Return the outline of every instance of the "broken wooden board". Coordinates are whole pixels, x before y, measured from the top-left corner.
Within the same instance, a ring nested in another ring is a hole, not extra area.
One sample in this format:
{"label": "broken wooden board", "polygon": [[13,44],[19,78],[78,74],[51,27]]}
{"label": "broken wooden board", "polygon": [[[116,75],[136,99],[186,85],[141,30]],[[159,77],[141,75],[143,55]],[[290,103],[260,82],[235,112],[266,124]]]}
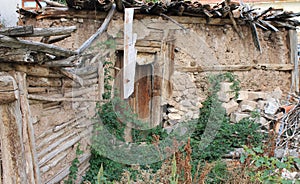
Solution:
{"label": "broken wooden board", "polygon": [[134,91],[135,74],[136,60],[136,56],[137,52],[135,48],[135,46],[137,35],[133,33],[133,21],[134,9],[132,8],[126,8],[125,11],[124,33],[124,61],[123,86],[124,92],[123,96],[126,100]]}

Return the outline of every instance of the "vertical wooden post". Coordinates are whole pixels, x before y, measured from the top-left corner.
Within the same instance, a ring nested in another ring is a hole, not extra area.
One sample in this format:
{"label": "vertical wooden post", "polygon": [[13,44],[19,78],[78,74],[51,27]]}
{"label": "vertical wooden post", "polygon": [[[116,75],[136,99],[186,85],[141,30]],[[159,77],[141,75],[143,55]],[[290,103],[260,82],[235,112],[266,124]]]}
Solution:
{"label": "vertical wooden post", "polygon": [[[0,106],[0,141],[1,149],[2,169],[2,182],[6,184],[17,183],[28,183],[26,172],[26,165],[24,161],[24,153],[22,137],[22,115],[20,109],[20,104],[18,100],[10,101],[1,101]],[[14,78],[8,74],[0,71],[0,83],[2,92],[0,96],[7,95],[2,93],[9,92],[7,93],[12,92],[14,96],[12,99],[18,99],[18,87],[16,82]]]}
{"label": "vertical wooden post", "polygon": [[26,165],[26,174],[29,181],[31,183],[39,184],[40,182],[40,176],[38,162],[35,143],[34,132],[32,122],[30,118],[31,116],[28,99],[27,98],[28,94],[26,80],[26,74],[22,72],[17,72],[17,79],[19,87],[19,95],[20,107],[22,115],[22,132],[24,148],[25,157]]}
{"label": "vertical wooden post", "polygon": [[295,93],[299,94],[299,70],[298,66],[299,62],[298,60],[297,39],[297,34],[296,30],[291,29],[288,33],[290,54],[290,63],[294,65],[294,68],[292,72],[292,87],[294,91],[291,92],[297,92]]}

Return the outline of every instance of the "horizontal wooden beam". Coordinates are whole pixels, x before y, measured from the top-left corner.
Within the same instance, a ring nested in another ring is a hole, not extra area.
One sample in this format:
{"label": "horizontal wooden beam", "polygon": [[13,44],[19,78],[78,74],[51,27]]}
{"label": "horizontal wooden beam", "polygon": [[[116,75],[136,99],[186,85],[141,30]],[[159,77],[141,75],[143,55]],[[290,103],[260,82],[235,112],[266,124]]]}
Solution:
{"label": "horizontal wooden beam", "polygon": [[[144,47],[140,46],[136,46],[135,48],[138,52],[153,53],[153,54],[161,51],[161,49],[159,48],[155,48],[143,46]],[[118,50],[124,50],[124,45],[117,45],[116,48]]]}
{"label": "horizontal wooden beam", "polygon": [[29,34],[33,34],[34,30],[33,32],[33,26],[31,25],[29,26],[19,26],[13,27],[1,28],[0,30],[0,34],[8,36],[20,36]]}
{"label": "horizontal wooden beam", "polygon": [[4,62],[19,63],[41,63],[46,61],[49,60],[45,53],[38,52],[36,51],[32,51],[24,49],[18,49],[6,47],[0,47],[0,63]]}
{"label": "horizontal wooden beam", "polygon": [[[161,43],[160,41],[146,40],[137,40],[137,43],[136,41],[135,46],[140,47],[146,47],[157,48],[161,48]],[[118,47],[121,47],[123,45],[124,41],[123,39],[116,39],[116,44],[120,46]]]}
{"label": "horizontal wooden beam", "polygon": [[76,26],[71,26],[67,27],[57,27],[41,28],[34,28],[33,33],[28,35],[23,35],[26,36],[34,37],[49,36],[53,36],[64,35],[68,35],[76,31],[77,30]]}
{"label": "horizontal wooden beam", "polygon": [[26,49],[34,51],[43,52],[58,56],[61,56],[68,57],[76,54],[76,52],[69,50],[53,45],[46,44],[39,42],[32,41],[26,40],[20,40],[3,35],[0,35],[0,47],[9,47],[19,49]]}
{"label": "horizontal wooden beam", "polygon": [[[214,18],[208,19],[204,17],[188,16],[168,16],[173,19],[177,22],[181,24],[203,24],[214,25],[218,25],[233,24],[231,20],[228,18]],[[159,18],[157,17],[159,16],[155,15],[136,14],[134,16],[135,19],[148,19]],[[235,19],[236,23],[241,25],[245,24],[245,22],[237,19]]]}
{"label": "horizontal wooden beam", "polygon": [[[105,18],[107,13],[106,12],[92,11],[83,10],[79,11],[74,10],[66,8],[50,7],[46,7],[45,10],[46,11],[42,14],[37,16],[37,19],[50,18],[76,18],[91,19],[100,20]],[[170,17],[176,21],[181,24],[200,24],[219,25],[232,24],[232,21],[228,18],[215,18],[207,19],[203,17],[189,16],[168,16]],[[135,12],[134,17],[134,19],[145,19],[149,18],[150,19],[156,18],[160,17],[156,15],[140,14],[139,12]],[[236,20],[237,24],[241,24],[241,25],[245,24],[245,22],[240,20]],[[122,16],[122,13],[116,13],[116,16]]]}
{"label": "horizontal wooden beam", "polygon": [[291,64],[259,64],[257,65],[224,65],[206,66],[188,67],[176,67],[175,70],[183,72],[198,72],[217,71],[249,71],[253,69],[267,70],[284,71],[292,71],[294,66]]}
{"label": "horizontal wooden beam", "polygon": [[12,27],[0,29],[0,34],[7,36],[11,36],[28,37],[34,37],[51,36],[66,35],[71,34],[71,33],[76,31],[77,30],[76,26],[63,27],[59,27],[41,28],[33,28],[33,26],[15,26],[17,27]]}
{"label": "horizontal wooden beam", "polygon": [[[60,102],[64,101],[71,102],[99,102],[99,99],[93,98],[90,99],[86,98],[69,98],[59,97],[57,98],[51,97],[40,95],[29,94],[28,97],[29,99],[34,100],[43,101],[56,102]],[[106,102],[108,101],[104,101],[102,102]]]}
{"label": "horizontal wooden beam", "polygon": [[77,61],[79,57],[76,54],[75,56],[71,56],[65,59],[57,60],[51,60],[44,63],[43,66],[52,67],[71,67],[76,66],[81,63],[76,63],[76,61]]}
{"label": "horizontal wooden beam", "polygon": [[0,66],[0,71],[7,71],[5,72],[12,71],[18,71],[26,73],[28,77],[29,76],[43,77],[50,78],[61,78],[65,76],[56,71],[49,68],[37,65],[27,65],[12,63],[1,63]]}
{"label": "horizontal wooden beam", "polygon": [[259,64],[254,66],[255,69],[268,70],[284,71],[289,71],[293,70],[294,66],[293,64]]}
{"label": "horizontal wooden beam", "polygon": [[36,19],[55,18],[69,18],[71,19],[76,18],[91,19],[96,20],[100,20],[105,18],[107,14],[106,12],[92,11],[84,10],[78,11],[71,9],[67,8],[53,7],[46,7],[44,13],[37,16]]}

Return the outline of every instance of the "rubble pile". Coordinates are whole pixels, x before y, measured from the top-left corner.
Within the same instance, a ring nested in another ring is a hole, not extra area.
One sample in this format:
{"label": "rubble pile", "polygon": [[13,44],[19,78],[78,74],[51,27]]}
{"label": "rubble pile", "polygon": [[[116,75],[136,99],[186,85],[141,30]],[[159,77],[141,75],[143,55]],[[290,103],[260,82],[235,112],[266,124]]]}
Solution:
{"label": "rubble pile", "polygon": [[237,123],[244,118],[247,118],[251,116],[251,113],[256,112],[260,114],[258,121],[261,125],[261,130],[263,133],[267,133],[270,131],[274,131],[278,136],[276,141],[276,145],[275,156],[281,158],[288,155],[298,157],[300,150],[300,105],[299,101],[295,106],[295,100],[293,104],[282,100],[283,94],[279,87],[275,89],[271,92],[240,91],[238,99],[234,99],[234,93],[230,87],[232,84],[224,81],[221,85],[221,89],[218,94],[218,97],[226,111],[227,115],[230,116],[231,123]]}

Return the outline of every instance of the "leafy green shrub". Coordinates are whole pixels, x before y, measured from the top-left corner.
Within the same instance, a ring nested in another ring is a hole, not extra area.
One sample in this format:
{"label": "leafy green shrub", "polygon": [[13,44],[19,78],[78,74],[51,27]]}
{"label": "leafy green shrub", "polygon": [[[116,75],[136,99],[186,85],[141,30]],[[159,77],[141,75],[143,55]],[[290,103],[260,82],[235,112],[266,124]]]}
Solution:
{"label": "leafy green shrub", "polygon": [[109,159],[98,154],[98,152],[93,149],[91,151],[91,155],[90,162],[89,160],[90,165],[89,169],[86,174],[83,178],[84,181],[89,181],[93,184],[96,183],[97,179],[98,171],[99,173],[99,167],[100,169],[102,164],[104,169],[103,177],[110,181],[117,180],[119,180],[121,176],[121,175],[124,171],[125,170],[129,168],[130,167],[123,164],[115,162]]}
{"label": "leafy green shrub", "polygon": [[[234,87],[233,88],[237,94],[239,89],[238,82],[232,74],[226,73],[209,78],[211,83],[212,83],[210,91],[211,93],[209,97],[203,102],[203,106],[200,110],[200,116],[197,124],[196,129],[191,138],[191,140],[193,151],[192,157],[194,162],[199,160],[214,161],[219,159],[226,153],[234,148],[241,147],[244,145],[252,144],[255,145],[260,144],[263,138],[262,134],[258,132],[259,128],[259,124],[255,122],[253,118],[245,118],[239,122],[232,124],[226,114],[225,109],[221,106],[222,104],[218,99],[217,93],[220,88],[220,82],[226,81],[233,82]],[[203,134],[208,125],[208,123],[212,123],[208,126],[215,126],[220,125],[217,132],[214,136],[212,141],[203,149],[199,148],[201,144]]]}
{"label": "leafy green shrub", "polygon": [[241,163],[245,164],[249,171],[250,171],[250,175],[253,182],[272,183],[293,183],[293,181],[288,179],[282,178],[281,174],[284,168],[285,170],[291,171],[296,168],[295,167],[295,163],[300,164],[300,158],[292,157],[285,157],[281,160],[275,157],[265,156],[264,151],[261,146],[250,148],[246,146],[244,146],[245,152],[246,153],[242,155],[240,159]]}
{"label": "leafy green shrub", "polygon": [[210,172],[206,177],[205,183],[209,184],[224,183],[229,179],[230,175],[230,174],[227,169],[227,166],[225,162],[220,160],[217,160],[214,164],[214,166]]}
{"label": "leafy green shrub", "polygon": [[[247,118],[242,119],[239,123],[230,123],[229,117],[226,114],[225,110],[222,106],[222,104],[218,99],[217,93],[220,89],[220,83],[225,81],[234,83],[231,87],[235,93],[235,97],[238,97],[238,93],[240,89],[238,80],[230,73],[226,73],[210,77],[209,80],[210,84],[209,95],[203,103],[203,106],[200,110],[200,116],[194,132],[191,138],[191,145],[193,150],[192,157],[193,172],[194,174],[197,166],[196,163],[214,162],[215,165],[206,177],[205,182],[208,183],[225,183],[232,176],[227,170],[226,163],[220,161],[222,156],[235,148],[241,147],[244,145],[261,145],[264,136],[258,132],[259,128],[259,124],[255,122],[255,117]],[[216,134],[212,135],[208,138],[214,139],[206,145],[201,145],[203,140],[205,142],[206,137],[202,137],[205,132],[205,129],[209,126],[210,129],[217,129]]]}
{"label": "leafy green shrub", "polygon": [[[209,77],[210,84],[211,82],[210,94],[200,110],[200,116],[191,139],[193,172],[195,172],[198,163],[203,163],[207,161],[212,162],[216,161],[216,164],[208,174],[206,180],[207,183],[221,183],[229,177],[225,163],[218,161],[224,154],[237,147],[241,147],[244,145],[259,145],[262,141],[263,136],[258,132],[259,126],[252,118],[243,119],[239,123],[231,124],[220,101],[218,100],[217,93],[220,89],[220,82],[224,81],[233,82],[232,89],[235,93],[235,97],[238,97],[239,86],[239,82],[230,72]],[[126,104],[122,104],[122,100],[117,97],[117,95],[111,100],[111,91],[112,89],[109,83],[112,79],[108,70],[105,74],[105,88],[106,90],[103,98],[110,101],[98,107],[98,117],[109,131],[119,139],[123,141],[125,125],[118,122],[118,117],[122,116],[122,121],[130,121],[139,126],[141,122],[137,120],[136,115],[131,113],[130,109],[127,108]],[[90,169],[86,174],[85,179],[94,183],[97,181],[97,174],[102,164],[104,168],[103,177],[108,181],[119,181],[122,175],[125,171],[130,174],[131,180],[135,180],[137,174],[140,174],[130,166],[114,162],[102,156],[96,151],[92,149],[92,156],[90,160]],[[134,142],[145,142],[149,144],[154,142],[158,139],[164,139],[167,135],[165,131],[160,127],[147,130],[132,129],[132,137]],[[208,145],[200,147],[203,140],[202,136],[207,126],[218,129],[218,130],[213,139]],[[140,166],[141,169],[148,169],[153,175],[162,165],[162,161],[148,166]],[[118,113],[114,104],[118,104],[118,108],[123,113],[117,116],[116,112]],[[172,181],[176,181],[175,177]]]}

